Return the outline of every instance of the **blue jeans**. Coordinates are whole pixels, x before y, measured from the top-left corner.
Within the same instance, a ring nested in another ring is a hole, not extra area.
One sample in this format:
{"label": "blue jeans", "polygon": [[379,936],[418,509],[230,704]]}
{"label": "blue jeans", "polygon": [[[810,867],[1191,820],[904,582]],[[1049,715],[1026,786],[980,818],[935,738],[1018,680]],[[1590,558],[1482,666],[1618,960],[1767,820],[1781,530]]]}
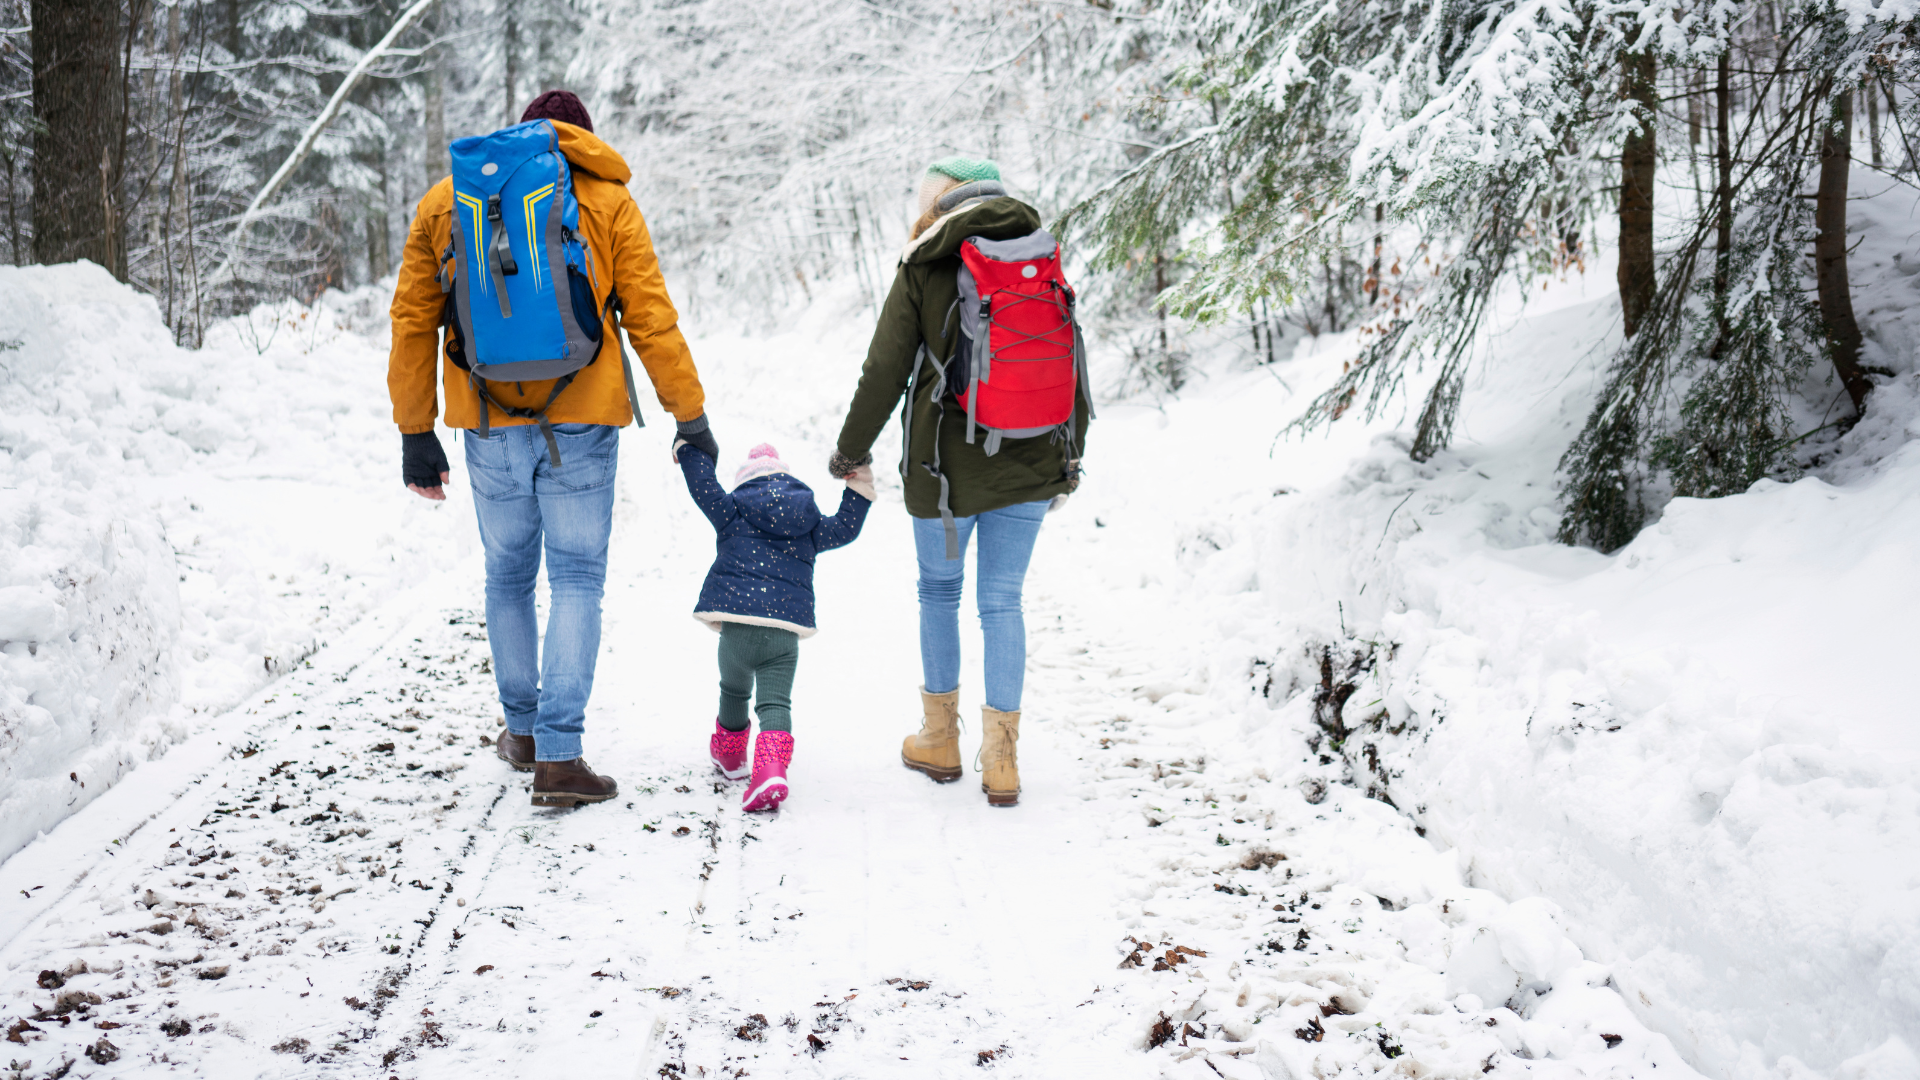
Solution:
{"label": "blue jeans", "polygon": [[976,594],[984,641],[985,703],[993,709],[1010,712],[1020,710],[1024,680],[1026,652],[1022,599],[1023,582],[1048,503],[1044,500],[1011,506],[973,516],[954,518],[959,538],[960,559],[947,561],[944,525],[940,519],[912,519],[919,569],[918,587],[924,687],[928,693],[948,693],[958,688],[960,671],[959,611],[968,543],[978,533]]}
{"label": "blue jeans", "polygon": [[[538,428],[533,425],[494,428],[486,440],[467,430],[463,441],[485,555],[487,627],[498,691],[509,732],[534,737],[536,761],[565,761],[581,757],[585,708],[591,692],[601,632],[601,606],[610,538],[619,429],[603,425],[565,424],[553,426],[563,463],[553,468]],[[535,614],[535,586],[544,544],[551,601],[543,649]]]}

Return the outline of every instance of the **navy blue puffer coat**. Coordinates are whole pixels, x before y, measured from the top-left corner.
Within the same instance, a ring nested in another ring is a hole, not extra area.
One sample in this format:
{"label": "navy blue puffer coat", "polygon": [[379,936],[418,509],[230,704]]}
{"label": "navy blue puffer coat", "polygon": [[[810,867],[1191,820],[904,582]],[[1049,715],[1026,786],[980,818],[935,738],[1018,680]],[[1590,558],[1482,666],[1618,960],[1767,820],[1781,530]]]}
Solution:
{"label": "navy blue puffer coat", "polygon": [[788,473],[777,473],[748,480],[729,494],[717,482],[714,459],[691,445],[681,445],[676,452],[692,498],[717,530],[717,556],[703,586],[694,616],[718,631],[720,623],[731,622],[778,627],[806,637],[816,633],[813,576],[815,555],[854,541],[862,527],[871,503],[849,488],[845,491],[837,515],[825,519],[816,504],[812,489]]}

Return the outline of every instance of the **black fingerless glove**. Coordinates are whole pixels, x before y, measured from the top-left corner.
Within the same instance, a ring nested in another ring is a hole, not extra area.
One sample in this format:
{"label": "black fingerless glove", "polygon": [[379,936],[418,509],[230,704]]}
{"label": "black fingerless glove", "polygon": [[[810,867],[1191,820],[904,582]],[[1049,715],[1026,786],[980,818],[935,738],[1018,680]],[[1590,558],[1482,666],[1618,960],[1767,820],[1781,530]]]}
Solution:
{"label": "black fingerless glove", "polygon": [[829,462],[829,473],[835,479],[844,480],[859,468],[871,464],[873,459],[870,453],[856,461],[850,458],[836,450],[831,454]]}
{"label": "black fingerless glove", "polygon": [[719,457],[719,448],[711,432],[708,418],[703,414],[691,421],[677,422],[678,439],[682,440],[705,453],[717,462]]}
{"label": "black fingerless glove", "polygon": [[448,460],[435,432],[402,434],[403,480],[406,485],[427,488],[439,487],[443,484],[442,474],[450,471]]}

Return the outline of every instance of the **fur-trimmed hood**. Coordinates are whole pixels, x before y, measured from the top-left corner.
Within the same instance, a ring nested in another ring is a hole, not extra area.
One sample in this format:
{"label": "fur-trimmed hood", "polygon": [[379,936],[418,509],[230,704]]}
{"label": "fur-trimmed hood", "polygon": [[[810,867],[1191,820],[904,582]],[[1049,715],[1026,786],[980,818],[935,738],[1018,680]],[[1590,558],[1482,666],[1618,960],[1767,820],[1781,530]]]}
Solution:
{"label": "fur-trimmed hood", "polygon": [[928,263],[957,254],[961,242],[971,236],[981,236],[990,239],[1010,239],[1027,235],[1042,228],[1040,216],[1034,208],[1004,193],[964,195],[969,189],[982,188],[988,181],[953,188],[942,200],[962,195],[960,200],[903,249],[899,262],[907,265]]}

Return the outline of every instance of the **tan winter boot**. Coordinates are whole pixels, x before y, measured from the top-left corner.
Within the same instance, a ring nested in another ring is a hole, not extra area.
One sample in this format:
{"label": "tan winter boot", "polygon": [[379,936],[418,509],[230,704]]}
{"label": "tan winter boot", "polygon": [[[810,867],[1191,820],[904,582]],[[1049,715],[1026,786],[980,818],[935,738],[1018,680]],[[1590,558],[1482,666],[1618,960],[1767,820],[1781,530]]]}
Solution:
{"label": "tan winter boot", "polygon": [[1003,712],[983,706],[983,740],[978,760],[983,774],[982,787],[991,806],[1012,806],[1017,804],[1020,790],[1017,760],[1017,745],[1021,712]]}
{"label": "tan winter boot", "polygon": [[942,694],[931,694],[922,689],[924,719],[922,729],[904,739],[901,755],[903,765],[921,772],[938,782],[949,782],[959,779],[963,773],[959,745],[958,690]]}

